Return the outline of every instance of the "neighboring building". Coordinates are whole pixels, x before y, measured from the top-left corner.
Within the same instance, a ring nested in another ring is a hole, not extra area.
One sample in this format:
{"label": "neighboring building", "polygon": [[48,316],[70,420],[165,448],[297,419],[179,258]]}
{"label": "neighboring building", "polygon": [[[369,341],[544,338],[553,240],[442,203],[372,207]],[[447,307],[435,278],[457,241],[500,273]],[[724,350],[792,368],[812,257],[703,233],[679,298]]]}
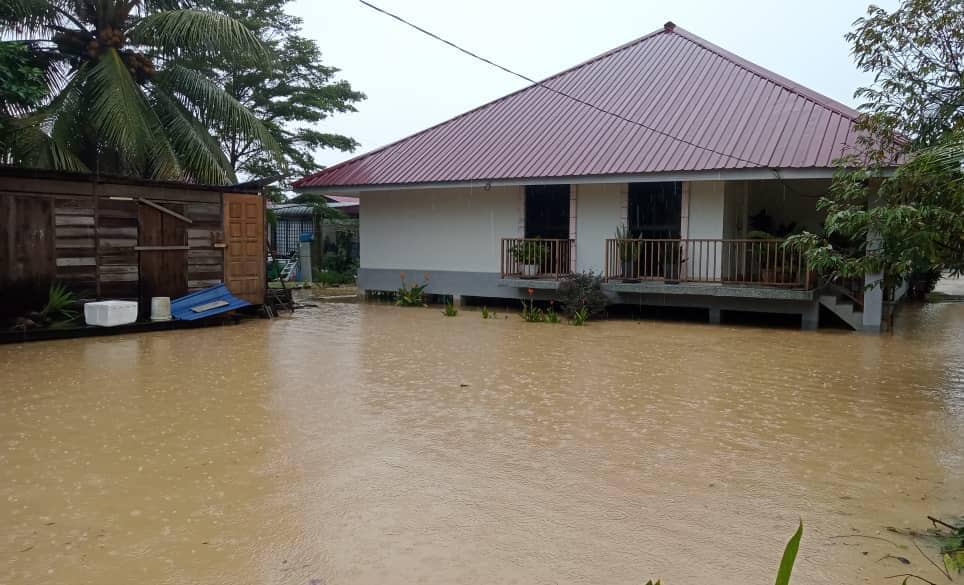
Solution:
{"label": "neighboring building", "polygon": [[[668,22],[664,28],[533,85],[397,142],[299,180],[294,186],[302,193],[348,193],[362,197],[360,289],[373,291],[396,290],[400,272],[429,275],[428,293],[462,296],[520,298],[532,287],[544,298],[568,272],[593,270],[607,277],[605,288],[615,303],[707,308],[712,321],[728,310],[799,314],[803,328],[817,327],[821,304],[856,329],[878,330],[881,326],[883,297],[880,287],[863,293],[863,282],[856,284],[847,298],[821,288],[798,254],[780,246],[782,236],[800,229],[820,230],[823,218],[814,205],[830,184],[836,159],[854,147],[856,111],[730,53]],[[614,234],[623,225],[630,236],[618,240]]]}
{"label": "neighboring building", "polygon": [[[304,233],[311,233],[314,241],[320,246],[324,246],[327,240],[329,246],[333,246],[337,240],[337,233],[342,232],[351,233],[353,256],[358,258],[358,231],[359,199],[355,197],[332,195],[325,195],[328,206],[339,211],[345,215],[345,219],[316,220],[313,206],[295,203],[269,204],[269,209],[274,213],[274,219],[269,225],[269,241],[271,248],[279,258],[288,258],[298,250],[300,236]],[[321,254],[323,248],[319,247],[316,253]]]}

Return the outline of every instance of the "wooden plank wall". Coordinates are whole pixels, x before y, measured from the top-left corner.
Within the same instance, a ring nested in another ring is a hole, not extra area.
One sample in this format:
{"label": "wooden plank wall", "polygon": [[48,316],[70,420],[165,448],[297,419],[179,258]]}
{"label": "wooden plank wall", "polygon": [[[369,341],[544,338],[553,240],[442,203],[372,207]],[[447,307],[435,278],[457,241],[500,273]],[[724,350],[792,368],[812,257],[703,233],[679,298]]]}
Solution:
{"label": "wooden plank wall", "polygon": [[224,248],[215,246],[224,242],[224,235],[222,221],[222,206],[220,200],[216,202],[194,202],[185,205],[185,215],[194,222],[188,226],[188,288],[192,291],[220,284],[224,277]]}
{"label": "wooden plank wall", "polygon": [[12,282],[31,280],[48,280],[53,276],[55,258],[53,212],[52,199],[40,199],[28,196],[9,195],[0,197],[0,286]]}
{"label": "wooden plank wall", "polygon": [[[194,222],[188,225],[187,281],[190,291],[221,283],[223,278],[223,235],[221,192],[181,188],[101,183],[95,185],[89,181],[46,180],[29,177],[0,177],[0,270],[0,284],[15,278],[34,278],[60,281],[79,294],[89,297],[137,299],[139,295],[139,252],[133,249],[138,245],[138,198],[142,197],[155,203],[177,209]],[[120,201],[109,197],[127,198]]]}

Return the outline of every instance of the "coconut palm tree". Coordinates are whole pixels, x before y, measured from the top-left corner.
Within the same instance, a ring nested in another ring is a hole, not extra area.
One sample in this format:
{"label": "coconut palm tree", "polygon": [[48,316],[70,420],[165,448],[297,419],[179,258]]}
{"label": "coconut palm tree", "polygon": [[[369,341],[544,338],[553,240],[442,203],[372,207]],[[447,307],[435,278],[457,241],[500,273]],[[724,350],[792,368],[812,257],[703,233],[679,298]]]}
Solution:
{"label": "coconut palm tree", "polygon": [[279,153],[280,149],[265,125],[214,82],[178,62],[180,58],[231,54],[241,63],[265,63],[267,53],[257,39],[240,23],[222,14],[193,8],[179,0],[0,0],[0,25],[4,30],[3,41],[24,43],[43,66],[49,94],[40,107],[15,119],[15,136],[5,138],[12,152],[6,154],[24,165],[62,170],[95,171],[162,179],[186,180],[219,184],[235,181],[234,171],[208,130],[210,123],[235,129],[246,139],[261,144],[268,152]]}

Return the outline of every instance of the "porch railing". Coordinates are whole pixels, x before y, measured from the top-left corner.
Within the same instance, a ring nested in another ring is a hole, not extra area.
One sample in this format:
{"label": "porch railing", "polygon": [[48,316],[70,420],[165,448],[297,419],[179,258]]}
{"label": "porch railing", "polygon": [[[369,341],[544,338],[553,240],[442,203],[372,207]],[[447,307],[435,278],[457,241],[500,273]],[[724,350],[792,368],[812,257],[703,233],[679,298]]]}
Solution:
{"label": "porch railing", "polygon": [[503,238],[501,248],[501,268],[502,278],[535,278],[556,279],[571,273],[574,256],[575,240],[569,239]]}
{"label": "porch railing", "polygon": [[784,246],[784,240],[718,239],[607,239],[605,249],[605,277],[610,280],[716,283],[755,285],[807,289],[811,288],[811,276],[801,251]]}

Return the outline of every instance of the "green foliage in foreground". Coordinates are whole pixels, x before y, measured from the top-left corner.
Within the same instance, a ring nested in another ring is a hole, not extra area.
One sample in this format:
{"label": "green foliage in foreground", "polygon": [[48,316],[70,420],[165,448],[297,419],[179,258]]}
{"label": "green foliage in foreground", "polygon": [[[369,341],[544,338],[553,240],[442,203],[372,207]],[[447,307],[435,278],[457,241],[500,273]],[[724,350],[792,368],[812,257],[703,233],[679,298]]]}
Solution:
{"label": "green foliage in foreground", "polygon": [[[787,543],[783,554],[781,560],[776,579],[775,585],[789,585],[791,574],[797,555],[803,531],[802,519],[797,530]],[[661,585],[659,580],[654,581],[650,580],[645,585]]]}
{"label": "green foliage in foreground", "polygon": [[826,212],[825,235],[805,233],[789,238],[788,245],[803,249],[812,268],[829,277],[860,277],[868,273],[885,273],[885,288],[899,283],[909,276],[944,270],[960,273],[964,268],[964,138],[964,88],[961,65],[964,60],[964,15],[959,0],[904,0],[892,13],[873,5],[847,36],[859,69],[874,75],[875,84],[858,90],[856,96],[865,100],[858,123],[858,150],[840,161],[830,192],[817,206]]}

